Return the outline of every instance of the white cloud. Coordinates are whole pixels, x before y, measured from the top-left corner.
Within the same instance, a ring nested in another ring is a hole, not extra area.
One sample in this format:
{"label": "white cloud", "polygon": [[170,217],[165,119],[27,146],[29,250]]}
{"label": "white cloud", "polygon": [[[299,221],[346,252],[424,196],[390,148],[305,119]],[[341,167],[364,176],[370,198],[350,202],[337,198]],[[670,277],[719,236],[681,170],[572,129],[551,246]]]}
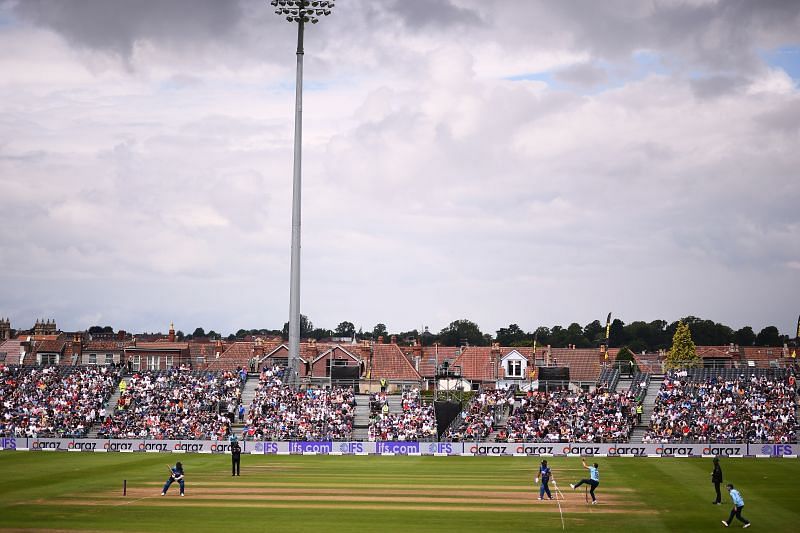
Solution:
{"label": "white cloud", "polygon": [[[347,319],[368,329],[382,321],[395,331],[428,326],[435,330],[466,316],[491,332],[514,321],[529,330],[541,324],[588,322],[611,310],[626,320],[703,316],[735,326],[775,324],[788,332],[796,311],[784,296],[785,288],[800,284],[792,242],[798,242],[797,133],[797,88],[784,73],[753,61],[756,50],[780,38],[757,29],[775,15],[765,10],[738,15],[754,23],[726,57],[723,50],[737,21],[706,2],[650,4],[633,11],[610,1],[589,14],[532,2],[512,13],[465,0],[454,7],[439,1],[437,32],[419,18],[416,3],[398,9],[343,3],[332,17],[309,29],[306,39],[303,168],[303,310],[317,326],[332,327]],[[207,39],[209,19],[201,14],[170,35],[168,23],[150,32],[132,23],[117,39],[70,21],[23,16],[0,30],[0,46],[14,53],[0,56],[0,208],[7,222],[0,226],[0,285],[9,289],[0,315],[11,315],[17,326],[51,312],[64,328],[83,328],[100,319],[123,329],[161,329],[172,319],[185,331],[200,326],[226,332],[245,327],[281,327],[287,311],[294,90],[293,30],[256,3],[242,3],[220,34]],[[666,66],[644,75],[632,65],[635,51],[647,49]],[[541,81],[509,81],[515,75],[559,72],[570,85],[565,90]],[[614,80],[601,92],[581,92],[600,81],[597,64]],[[587,24],[599,17],[609,26],[605,32]],[[683,35],[680,45],[666,37]]]}

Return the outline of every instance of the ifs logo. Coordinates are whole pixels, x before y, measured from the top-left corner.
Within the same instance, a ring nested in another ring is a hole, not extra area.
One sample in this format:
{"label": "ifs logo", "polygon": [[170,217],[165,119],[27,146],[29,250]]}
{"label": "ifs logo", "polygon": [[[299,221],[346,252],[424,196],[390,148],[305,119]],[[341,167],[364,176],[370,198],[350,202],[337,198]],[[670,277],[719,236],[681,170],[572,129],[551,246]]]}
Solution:
{"label": "ifs logo", "polygon": [[278,452],[278,444],[275,442],[255,442],[255,452],[269,453],[274,454]]}
{"label": "ifs logo", "polygon": [[5,450],[16,450],[16,438],[2,438],[0,441],[0,449]]}
{"label": "ifs logo", "polygon": [[339,448],[339,451],[343,453],[353,454],[356,453],[363,453],[364,449],[363,448],[363,443],[359,442],[342,442],[338,444]]}
{"label": "ifs logo", "polygon": [[793,449],[791,445],[785,444],[780,444],[778,445],[765,445],[761,447],[761,453],[764,455],[778,456],[789,455],[793,455]]}
{"label": "ifs logo", "polygon": [[444,442],[433,442],[428,445],[428,453],[439,454],[453,454],[453,447],[452,443]]}

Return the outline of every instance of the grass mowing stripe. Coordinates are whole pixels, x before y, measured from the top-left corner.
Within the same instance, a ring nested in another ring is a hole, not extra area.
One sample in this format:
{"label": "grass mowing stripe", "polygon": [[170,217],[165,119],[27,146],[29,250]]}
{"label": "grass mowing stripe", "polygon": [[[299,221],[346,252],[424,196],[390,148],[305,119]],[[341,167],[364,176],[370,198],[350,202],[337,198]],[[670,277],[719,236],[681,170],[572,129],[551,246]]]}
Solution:
{"label": "grass mowing stripe", "polygon": [[[243,456],[243,477],[230,479],[230,456],[187,454],[178,457],[161,454],[82,454],[1,452],[0,465],[0,529],[63,529],[91,531],[213,531],[234,527],[239,531],[350,531],[368,532],[449,531],[470,532],[529,530],[562,531],[557,505],[535,501],[538,491],[532,482],[539,459],[503,457],[409,457]],[[597,492],[600,506],[586,506],[582,491],[572,491],[567,484],[586,476],[578,458],[547,458],[568,501],[563,502],[566,530],[618,533],[622,530],[673,531],[718,531],[729,509],[711,505],[710,460],[696,458],[674,459],[598,458],[602,480]],[[760,529],[790,531],[800,519],[792,486],[800,473],[800,462],[792,460],[722,459],[726,479],[738,484],[746,501],[745,514]],[[175,488],[168,497],[144,496],[149,491],[159,492],[164,479],[164,462],[182,461],[187,470],[187,498],[177,498]],[[128,479],[129,498],[121,497],[121,479]]]}

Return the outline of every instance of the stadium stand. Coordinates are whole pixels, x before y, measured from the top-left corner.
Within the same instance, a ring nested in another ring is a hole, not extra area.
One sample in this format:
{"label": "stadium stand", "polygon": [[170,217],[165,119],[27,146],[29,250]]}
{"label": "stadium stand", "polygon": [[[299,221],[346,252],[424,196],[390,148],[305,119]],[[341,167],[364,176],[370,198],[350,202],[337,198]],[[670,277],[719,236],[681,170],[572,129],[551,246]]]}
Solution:
{"label": "stadium stand", "polygon": [[511,442],[627,442],[635,424],[634,398],[627,392],[615,393],[599,387],[595,392],[581,392],[561,391],[545,393],[531,393],[520,400],[520,405],[506,421],[507,431],[504,441]]}
{"label": "stadium stand", "polygon": [[436,419],[433,405],[425,405],[422,400],[419,389],[415,388],[402,392],[399,412],[385,412],[384,405],[388,406],[389,398],[378,395],[370,404],[381,409],[372,411],[368,433],[370,441],[424,441],[435,440],[437,433]]}
{"label": "stadium stand", "polygon": [[704,368],[670,373],[664,378],[650,422],[650,426],[643,439],[647,443],[701,442],[716,443],[742,442],[761,443],[779,443],[796,442],[796,392],[794,386],[789,384],[787,372],[783,370],[749,368],[739,369],[712,369]]}
{"label": "stadium stand", "polygon": [[249,410],[245,428],[243,432],[243,438],[253,440],[283,440],[304,441],[349,440],[352,434],[355,405],[355,398],[352,388],[335,387],[324,389],[316,388],[296,389],[283,384],[283,370],[276,366],[261,373],[258,387]]}
{"label": "stadium stand", "polygon": [[135,372],[128,381],[125,391],[121,394],[113,414],[104,421],[98,431],[98,437],[119,438],[181,439],[223,439],[231,434],[231,418],[225,414],[231,411],[229,407],[238,404],[241,394],[241,379],[233,372],[190,371],[187,367],[162,371],[151,371]]}
{"label": "stadium stand", "polygon": [[54,366],[38,367],[9,366],[0,368],[0,435],[22,437],[85,437],[91,426],[105,414],[104,406],[112,394],[120,378],[120,371],[111,367]]}
{"label": "stadium stand", "polygon": [[495,429],[503,414],[513,412],[514,400],[513,392],[498,389],[494,390],[482,391],[474,397],[444,434],[443,439],[456,442],[461,441],[485,441]]}

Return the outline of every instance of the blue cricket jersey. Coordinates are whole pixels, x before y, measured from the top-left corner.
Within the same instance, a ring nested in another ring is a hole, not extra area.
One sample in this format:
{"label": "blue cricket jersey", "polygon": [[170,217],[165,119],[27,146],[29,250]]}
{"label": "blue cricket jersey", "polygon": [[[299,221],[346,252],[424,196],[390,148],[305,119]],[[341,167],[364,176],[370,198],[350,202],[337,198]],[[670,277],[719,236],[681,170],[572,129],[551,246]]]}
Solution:
{"label": "blue cricket jersey", "polygon": [[730,489],[730,494],[731,498],[735,505],[735,506],[739,507],[744,506],[744,501],[741,495],[738,490],[734,489],[732,489],[731,491]]}
{"label": "blue cricket jersey", "polygon": [[540,466],[540,476],[544,484],[548,483],[550,479],[551,474],[550,467]]}
{"label": "blue cricket jersey", "polygon": [[595,481],[599,482],[599,473],[598,468],[597,468],[593,466],[589,466],[590,476],[591,479]]}

